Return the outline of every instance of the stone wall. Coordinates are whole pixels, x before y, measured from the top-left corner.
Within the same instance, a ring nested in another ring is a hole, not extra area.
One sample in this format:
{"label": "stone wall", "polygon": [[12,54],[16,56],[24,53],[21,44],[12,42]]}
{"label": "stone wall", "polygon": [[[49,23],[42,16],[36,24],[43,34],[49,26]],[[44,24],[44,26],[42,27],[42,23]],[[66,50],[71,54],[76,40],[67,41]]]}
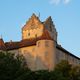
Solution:
{"label": "stone wall", "polygon": [[25,58],[29,68],[32,70],[42,70],[42,69],[46,70],[47,69],[52,70],[54,68],[55,64],[55,49],[56,51],[55,47],[55,43],[51,40],[39,40],[36,44],[35,46],[31,46],[22,48],[19,49],[20,54],[22,54]]}
{"label": "stone wall", "polygon": [[56,48],[56,63],[58,63],[62,60],[66,60],[71,64],[74,66],[79,65],[80,64],[80,60],[76,58],[75,57],[70,55],[69,53],[59,50]]}

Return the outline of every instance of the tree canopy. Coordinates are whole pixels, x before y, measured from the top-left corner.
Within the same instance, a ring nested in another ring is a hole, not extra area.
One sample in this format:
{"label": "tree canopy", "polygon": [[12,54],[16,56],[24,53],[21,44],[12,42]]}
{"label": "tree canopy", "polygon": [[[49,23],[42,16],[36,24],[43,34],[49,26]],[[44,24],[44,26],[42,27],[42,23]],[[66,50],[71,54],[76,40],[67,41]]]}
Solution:
{"label": "tree canopy", "polygon": [[11,53],[7,52],[0,52],[0,80],[80,80],[80,66],[76,66],[74,67],[68,63],[68,61],[63,60],[59,63],[56,65],[55,69],[53,69],[53,71],[44,70],[36,71],[31,71],[27,66],[27,64],[25,67],[24,62],[25,59],[21,56],[16,56],[15,58],[15,55]]}
{"label": "tree canopy", "polygon": [[16,56],[15,58],[15,55],[11,53],[7,52],[0,52],[0,80],[15,80],[20,77],[25,73],[30,70],[26,70],[28,69],[23,66],[23,58],[20,56]]}

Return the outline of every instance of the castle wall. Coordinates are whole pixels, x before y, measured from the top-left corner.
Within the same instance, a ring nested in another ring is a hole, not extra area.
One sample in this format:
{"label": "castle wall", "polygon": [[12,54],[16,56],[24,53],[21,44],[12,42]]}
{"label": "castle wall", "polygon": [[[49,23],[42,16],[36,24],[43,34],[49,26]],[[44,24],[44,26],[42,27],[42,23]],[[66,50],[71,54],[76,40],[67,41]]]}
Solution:
{"label": "castle wall", "polygon": [[61,60],[65,60],[70,61],[68,62],[74,66],[78,65],[79,63],[80,65],[80,60],[79,60],[76,58],[72,56],[67,53],[56,48],[55,42],[51,40],[40,40],[38,41],[37,41],[36,45],[27,47],[20,48],[15,50],[11,50],[8,52],[15,53],[16,53],[15,56],[19,55],[19,54],[24,56],[24,57],[26,60],[26,65],[32,70],[53,70],[56,64],[58,64]]}
{"label": "castle wall", "polygon": [[[60,48],[57,48],[56,44],[57,44],[57,32],[54,24],[54,25],[52,20],[50,16],[48,19],[46,19],[46,21],[42,22],[39,19],[34,13],[31,17],[26,23],[22,29],[22,40],[18,42],[13,42],[13,41],[9,42],[8,43],[6,42],[4,43],[4,41],[2,39],[0,39],[0,43],[2,44],[0,45],[0,51],[3,51],[7,49],[12,49],[13,48],[13,50],[10,50],[8,52],[14,53],[16,57],[17,55],[23,55],[26,60],[25,64],[32,70],[53,70],[56,64],[59,63],[61,60],[66,60],[69,61],[70,64],[77,65],[80,64],[80,59],[78,59],[78,58],[72,55],[71,55],[69,53],[67,53],[67,51],[64,50],[63,48],[60,47]],[[33,45],[35,42],[33,42],[33,41],[37,41],[36,43],[36,45]],[[32,44],[32,46],[29,46],[29,43],[30,43],[30,45]],[[27,46],[27,47],[22,47],[22,46]],[[45,39],[45,40],[41,40],[41,39]],[[26,44],[26,41],[28,44]],[[25,41],[24,39],[26,39]],[[48,38],[49,40],[47,40]],[[21,49],[20,47],[22,47]],[[17,50],[16,48],[18,48]],[[31,40],[29,41],[29,40]],[[34,40],[32,41],[32,40]],[[28,42],[29,41],[29,43]],[[30,42],[31,41],[31,43]],[[39,38],[38,38],[39,37]],[[39,40],[40,39],[40,40]],[[53,40],[52,39],[53,39]],[[38,41],[37,40],[38,40]],[[11,48],[10,48],[11,47]]]}
{"label": "castle wall", "polygon": [[56,63],[58,63],[62,60],[66,60],[71,64],[74,66],[79,65],[80,64],[80,60],[72,56],[68,53],[65,52],[58,49],[56,49]]}
{"label": "castle wall", "polygon": [[16,53],[22,55],[23,55],[26,60],[26,63],[28,67],[32,70],[49,70],[47,69],[52,70],[54,68],[55,64],[55,43],[51,40],[41,40],[37,41],[36,45],[27,47],[24,47],[17,50],[13,50],[9,52]]}
{"label": "castle wall", "polygon": [[35,68],[36,55],[35,47],[37,46],[30,46],[28,47],[24,47],[19,49],[20,53],[20,55],[23,55],[26,61],[27,66],[32,70],[36,69]]}

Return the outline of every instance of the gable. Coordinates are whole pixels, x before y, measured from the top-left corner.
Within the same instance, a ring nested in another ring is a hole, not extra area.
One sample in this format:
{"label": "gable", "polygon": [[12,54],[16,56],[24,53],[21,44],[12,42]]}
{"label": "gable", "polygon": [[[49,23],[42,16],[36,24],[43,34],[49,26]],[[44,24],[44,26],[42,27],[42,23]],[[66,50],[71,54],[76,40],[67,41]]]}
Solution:
{"label": "gable", "polygon": [[39,28],[43,27],[43,25],[39,19],[34,13],[31,17],[23,27],[22,30],[27,30]]}

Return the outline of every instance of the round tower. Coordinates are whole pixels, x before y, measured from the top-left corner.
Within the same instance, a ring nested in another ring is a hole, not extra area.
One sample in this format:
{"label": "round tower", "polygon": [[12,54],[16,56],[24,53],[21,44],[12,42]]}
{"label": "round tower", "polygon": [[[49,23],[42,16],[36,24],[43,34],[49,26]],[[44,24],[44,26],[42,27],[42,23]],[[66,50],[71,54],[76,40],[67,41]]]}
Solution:
{"label": "round tower", "polygon": [[39,40],[38,42],[37,40],[36,51],[37,55],[36,62],[36,69],[39,70],[45,69],[49,70],[53,70],[53,69],[55,66],[55,49],[56,51],[55,41],[51,40]]}

